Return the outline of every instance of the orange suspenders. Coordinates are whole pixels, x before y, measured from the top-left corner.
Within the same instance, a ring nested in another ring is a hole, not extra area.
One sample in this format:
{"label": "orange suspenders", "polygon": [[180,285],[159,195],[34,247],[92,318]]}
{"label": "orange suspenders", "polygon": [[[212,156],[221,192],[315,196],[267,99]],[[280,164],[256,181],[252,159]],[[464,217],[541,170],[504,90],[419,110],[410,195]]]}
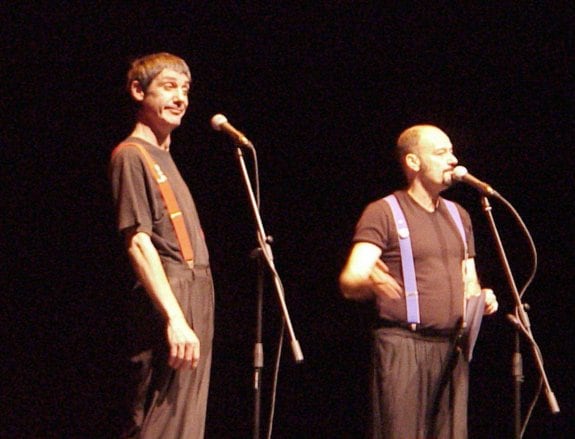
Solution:
{"label": "orange suspenders", "polygon": [[168,181],[167,177],[163,172],[159,166],[152,158],[143,146],[137,143],[122,143],[116,147],[112,153],[113,156],[122,146],[134,146],[138,148],[148,165],[152,174],[158,185],[173,225],[183,258],[191,269],[193,267],[193,252],[189,236],[186,229],[183,215],[179,207],[171,186]]}

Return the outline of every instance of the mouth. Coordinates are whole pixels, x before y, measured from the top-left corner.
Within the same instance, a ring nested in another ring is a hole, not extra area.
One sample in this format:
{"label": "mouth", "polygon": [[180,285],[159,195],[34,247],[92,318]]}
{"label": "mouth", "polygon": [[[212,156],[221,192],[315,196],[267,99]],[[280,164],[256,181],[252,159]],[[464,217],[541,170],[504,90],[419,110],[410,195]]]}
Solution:
{"label": "mouth", "polygon": [[167,107],[166,110],[171,113],[175,115],[182,115],[185,113],[185,109],[178,107]]}
{"label": "mouth", "polygon": [[443,173],[443,181],[444,185],[449,186],[451,186],[453,183],[453,168],[451,168]]}

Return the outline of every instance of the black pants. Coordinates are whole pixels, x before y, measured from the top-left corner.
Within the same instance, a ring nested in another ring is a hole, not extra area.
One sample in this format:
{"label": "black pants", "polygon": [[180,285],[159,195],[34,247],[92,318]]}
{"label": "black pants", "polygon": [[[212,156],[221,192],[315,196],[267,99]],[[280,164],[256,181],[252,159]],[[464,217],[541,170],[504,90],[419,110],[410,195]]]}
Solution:
{"label": "black pants", "polygon": [[[206,268],[190,269],[180,264],[167,264],[165,268],[171,286],[188,322],[200,340],[200,362],[194,370],[174,370],[169,367],[166,337],[166,325],[151,305],[144,300],[139,313],[140,320],[135,322],[133,339],[137,348],[131,359],[134,367],[135,391],[130,402],[133,415],[132,437],[144,439],[159,438],[185,438],[195,439],[204,437],[205,423],[212,354],[214,303],[213,285],[210,271]],[[145,299],[145,290],[138,293]]]}
{"label": "black pants", "polygon": [[[455,361],[450,362],[453,351],[453,343],[451,337],[431,336],[424,335],[401,328],[380,328],[374,331],[373,349],[372,406],[373,421],[371,431],[371,438],[400,439],[445,439],[465,439],[467,435],[468,363],[459,351],[455,351]],[[442,380],[447,368],[448,380]]]}

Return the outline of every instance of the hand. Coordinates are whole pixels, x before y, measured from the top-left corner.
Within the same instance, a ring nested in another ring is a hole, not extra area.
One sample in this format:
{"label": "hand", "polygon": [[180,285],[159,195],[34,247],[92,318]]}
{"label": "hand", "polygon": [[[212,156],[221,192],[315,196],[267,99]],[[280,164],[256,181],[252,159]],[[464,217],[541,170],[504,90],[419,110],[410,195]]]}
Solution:
{"label": "hand", "polygon": [[389,269],[385,263],[378,258],[369,276],[369,277],[373,284],[373,290],[376,295],[386,296],[391,299],[400,299],[402,295],[402,289],[394,278],[389,273]]}
{"label": "hand", "polygon": [[488,315],[492,314],[496,312],[498,308],[498,302],[496,297],[492,289],[488,288],[483,288],[481,291],[485,293],[485,302],[484,315]]}
{"label": "hand", "polygon": [[183,317],[176,317],[168,321],[167,328],[167,340],[170,348],[169,359],[169,364],[173,369],[187,368],[195,368],[198,364],[200,356],[200,344],[199,339]]}

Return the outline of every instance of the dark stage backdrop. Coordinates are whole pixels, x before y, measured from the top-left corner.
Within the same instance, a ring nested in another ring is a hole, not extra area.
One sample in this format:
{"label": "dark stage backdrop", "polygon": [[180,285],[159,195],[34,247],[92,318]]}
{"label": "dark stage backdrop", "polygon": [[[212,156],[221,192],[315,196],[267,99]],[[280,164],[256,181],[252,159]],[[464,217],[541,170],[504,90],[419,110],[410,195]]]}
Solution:
{"label": "dark stage backdrop", "polygon": [[[573,68],[575,15],[572,2],[476,2],[465,7],[448,2],[319,1],[315,2],[2,2],[0,9],[0,139],[2,223],[2,372],[0,436],[11,438],[112,438],[124,414],[119,399],[124,388],[122,299],[130,284],[130,275],[115,228],[106,171],[110,150],[130,131],[132,120],[123,82],[128,63],[134,57],[156,51],[173,51],[188,60],[195,78],[188,116],[174,135],[173,152],[197,202],[210,249],[217,290],[216,336],[207,438],[250,437],[253,423],[252,352],[255,335],[255,262],[248,257],[256,244],[253,220],[231,143],[209,127],[210,116],[221,111],[255,143],[259,158],[263,222],[272,237],[276,265],[285,285],[288,309],[306,361],[296,366],[288,344],[281,359],[274,429],[274,438],[363,437],[368,416],[369,306],[343,301],[337,290],[337,277],[347,254],[354,225],[364,205],[403,184],[391,154],[398,132],[416,122],[439,124],[451,136],[461,163],[477,176],[491,183],[517,210],[532,233],[539,255],[539,269],[524,298],[562,414],[551,416],[544,395],[536,405],[525,438],[567,438],[573,422],[573,220]],[[495,287],[502,305],[499,314],[485,321],[472,364],[470,423],[471,438],[500,438],[513,436],[513,381],[510,373],[515,334],[505,315],[513,310],[513,302],[478,195],[472,188],[457,186],[446,194],[470,210],[476,230],[479,272],[484,284]],[[493,200],[493,212],[518,286],[524,285],[532,264],[526,241],[506,207]],[[265,289],[264,322],[265,358],[262,425],[266,425],[281,316],[269,277]],[[529,346],[522,340],[525,380],[522,387],[523,413],[536,393],[538,378]]]}

